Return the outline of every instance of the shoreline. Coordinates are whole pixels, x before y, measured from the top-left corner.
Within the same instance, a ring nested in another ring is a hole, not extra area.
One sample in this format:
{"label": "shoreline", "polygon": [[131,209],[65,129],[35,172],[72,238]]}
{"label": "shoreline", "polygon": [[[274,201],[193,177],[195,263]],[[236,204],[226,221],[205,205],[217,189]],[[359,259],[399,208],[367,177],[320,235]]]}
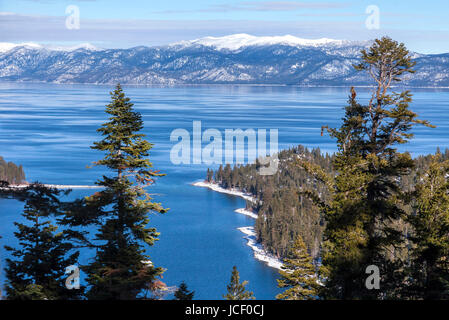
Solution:
{"label": "shoreline", "polygon": [[[151,87],[162,88],[185,87],[202,87],[209,86],[213,87],[220,86],[230,86],[253,87],[282,87],[305,88],[350,88],[352,85],[312,85],[292,84],[280,83],[282,84],[272,83],[175,83],[171,84],[167,83],[154,84],[148,83],[149,84],[139,83],[121,83],[122,85],[132,87],[146,87],[153,88]],[[79,85],[82,86],[86,86],[91,85],[101,87],[101,86],[106,87],[114,86],[116,83],[101,83],[95,82],[91,83],[83,82],[55,82],[39,81],[35,80],[31,81],[16,81],[0,80],[0,83],[13,84],[46,84],[60,86],[68,85],[73,86]],[[409,86],[392,86],[392,88],[398,88],[403,87],[413,89],[449,89],[449,86]],[[354,85],[355,88],[370,88],[370,85],[366,84]]]}
{"label": "shoreline", "polygon": [[255,213],[244,208],[238,208],[240,209],[233,210],[237,213],[245,215],[250,217],[254,219],[257,219],[258,217],[259,216]]}
{"label": "shoreline", "polygon": [[226,189],[219,186],[218,184],[214,183],[210,183],[203,181],[200,181],[192,183],[193,186],[200,187],[204,187],[220,193],[223,193],[240,197],[251,202],[256,203],[258,200],[251,195],[247,193],[245,193],[237,189]]}
{"label": "shoreline", "polygon": [[264,250],[261,244],[256,241],[256,234],[253,226],[246,227],[242,227],[236,228],[241,232],[247,236],[243,237],[247,240],[247,245],[253,250],[254,256],[257,260],[264,262],[270,267],[280,270],[283,264],[281,260],[275,257]]}
{"label": "shoreline", "polygon": [[[280,270],[283,264],[281,260],[267,252],[262,246],[256,239],[256,234],[253,226],[248,226],[236,228],[246,236],[242,237],[247,240],[247,245],[253,250],[254,258],[266,264],[270,267],[275,269]],[[233,190],[224,189],[215,183],[210,183],[203,181],[199,181],[191,184],[194,186],[204,187],[216,192],[223,193],[240,197],[246,200],[256,203],[258,200],[248,194],[241,191],[235,189]],[[234,212],[245,215],[253,219],[257,219],[258,215],[255,213],[244,208],[237,208]]]}
{"label": "shoreline", "polygon": [[[68,185],[50,184],[41,184],[45,187],[59,189],[92,189],[103,188],[102,186],[88,185]],[[9,188],[18,189],[22,189],[28,187],[33,184],[24,184],[14,185],[12,184],[8,186]]]}

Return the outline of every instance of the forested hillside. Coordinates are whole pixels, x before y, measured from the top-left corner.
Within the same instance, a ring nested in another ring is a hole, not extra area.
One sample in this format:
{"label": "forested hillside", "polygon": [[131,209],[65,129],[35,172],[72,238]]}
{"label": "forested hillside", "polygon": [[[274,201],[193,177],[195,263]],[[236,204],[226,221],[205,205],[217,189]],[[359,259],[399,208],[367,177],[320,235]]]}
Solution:
{"label": "forested hillside", "polygon": [[[332,163],[334,155],[322,154],[319,148],[310,150],[302,146],[299,146],[279,152],[279,168],[276,174],[266,176],[258,174],[259,163],[231,167],[230,165],[222,166],[215,172],[208,170],[207,181],[217,183],[224,188],[230,189],[235,188],[251,194],[260,201],[256,203],[247,201],[247,208],[259,214],[255,225],[258,241],[271,253],[279,257],[285,257],[297,236],[300,234],[313,258],[318,259],[322,238],[322,233],[324,229],[324,220],[318,209],[307,196],[302,196],[300,192],[306,190],[315,190],[326,199],[330,196],[325,186],[309,176],[302,167],[298,165],[298,159],[305,160],[320,167],[327,173],[333,175]],[[406,190],[411,190],[416,183],[419,175],[429,167],[432,157],[428,155],[415,158],[415,169],[408,175],[402,177],[401,185]],[[449,160],[449,148],[441,155],[441,161]]]}
{"label": "forested hillside", "polygon": [[11,184],[19,184],[25,181],[25,174],[22,165],[17,166],[17,165],[12,162],[6,162],[0,155],[0,181],[6,181]]}
{"label": "forested hillside", "polygon": [[309,150],[301,145],[279,153],[279,167],[276,174],[265,176],[257,174],[259,163],[231,168],[231,165],[222,166],[214,173],[209,170],[207,180],[215,182],[226,188],[236,188],[249,193],[261,201],[257,203],[247,202],[247,207],[259,214],[255,227],[258,239],[268,251],[279,257],[285,256],[289,249],[292,241],[300,233],[310,251],[314,257],[318,256],[322,236],[323,222],[318,210],[309,199],[298,194],[299,190],[305,185],[313,186],[319,192],[326,196],[327,191],[321,186],[310,180],[303,169],[298,166],[296,160],[302,158],[320,166],[331,174],[332,155],[322,155],[320,149]]}

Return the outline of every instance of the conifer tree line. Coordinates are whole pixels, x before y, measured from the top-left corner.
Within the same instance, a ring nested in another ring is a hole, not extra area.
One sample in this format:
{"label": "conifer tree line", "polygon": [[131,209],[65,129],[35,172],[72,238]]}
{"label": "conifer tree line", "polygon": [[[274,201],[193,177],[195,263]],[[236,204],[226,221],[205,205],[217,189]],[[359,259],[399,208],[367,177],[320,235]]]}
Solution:
{"label": "conifer tree line", "polygon": [[[227,188],[238,188],[255,196],[259,201],[255,204],[248,203],[247,207],[258,212],[256,226],[258,239],[268,251],[285,259],[279,286],[287,290],[278,299],[447,299],[449,294],[449,179],[448,171],[449,150],[442,152],[438,149],[435,155],[421,156],[413,159],[408,152],[399,152],[397,147],[413,139],[413,128],[417,126],[435,127],[411,110],[412,94],[407,90],[398,93],[395,88],[404,76],[411,76],[415,64],[405,46],[387,37],[376,40],[370,48],[361,51],[360,63],[354,66],[358,71],[367,73],[373,80],[371,95],[366,103],[359,100],[355,87],[351,90],[340,128],[323,127],[337,143],[337,153],[310,157],[310,152],[300,146],[280,153],[280,168],[274,176],[257,176],[258,164],[234,167],[221,167],[215,172],[208,170],[206,179]],[[367,266],[374,266],[379,269],[380,289],[368,288],[365,283]]]}
{"label": "conifer tree line", "polygon": [[25,181],[25,174],[22,165],[17,166],[17,165],[12,162],[6,162],[3,157],[0,156],[0,182],[2,181],[6,182],[10,184],[20,184]]}
{"label": "conifer tree line", "polygon": [[229,164],[219,167],[217,171],[208,170],[208,181],[218,183],[225,188],[236,188],[253,195],[258,200],[254,202],[247,201],[246,208],[258,213],[255,228],[258,240],[268,252],[280,258],[285,257],[289,252],[291,245],[298,235],[302,237],[314,258],[318,257],[322,235],[323,225],[319,210],[314,206],[312,201],[306,197],[298,197],[298,189],[307,184],[312,184],[320,194],[327,196],[327,190],[320,185],[311,181],[307,173],[296,165],[296,159],[303,158],[324,168],[327,172],[332,173],[332,162],[333,156],[328,154],[323,155],[319,148],[310,150],[300,145],[286,150],[280,151],[278,155],[279,163],[277,172],[273,175],[262,176],[257,173],[260,165],[257,160],[254,164],[236,166],[232,168]]}

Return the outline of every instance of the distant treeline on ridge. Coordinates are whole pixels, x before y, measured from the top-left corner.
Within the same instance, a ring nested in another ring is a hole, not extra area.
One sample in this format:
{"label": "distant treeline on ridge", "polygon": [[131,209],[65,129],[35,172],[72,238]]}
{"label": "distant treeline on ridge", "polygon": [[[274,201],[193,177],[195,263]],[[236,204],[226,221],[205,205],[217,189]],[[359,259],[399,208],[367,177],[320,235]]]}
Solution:
{"label": "distant treeline on ridge", "polygon": [[19,184],[25,181],[25,174],[22,165],[17,166],[17,165],[12,162],[6,162],[3,157],[0,156],[0,181],[5,181],[11,184]]}

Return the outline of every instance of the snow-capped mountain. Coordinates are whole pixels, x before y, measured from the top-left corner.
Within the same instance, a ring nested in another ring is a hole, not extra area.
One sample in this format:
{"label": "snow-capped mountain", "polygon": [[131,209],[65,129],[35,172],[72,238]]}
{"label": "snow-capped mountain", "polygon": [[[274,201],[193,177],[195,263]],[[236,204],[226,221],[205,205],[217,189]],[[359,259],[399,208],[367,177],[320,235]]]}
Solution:
{"label": "snow-capped mountain", "polygon": [[31,49],[44,49],[52,51],[72,51],[82,49],[94,51],[98,51],[102,50],[89,43],[84,43],[72,46],[61,46],[49,45],[45,46],[40,44],[34,43],[28,42],[30,43],[20,43],[18,44],[14,43],[0,42],[0,53],[6,52],[17,47],[25,47]]}
{"label": "snow-capped mountain", "polygon": [[187,41],[182,41],[174,44],[171,46],[189,47],[197,45],[210,47],[221,50],[237,51],[245,47],[254,46],[261,46],[282,45],[299,47],[302,46],[311,46],[340,45],[346,41],[325,38],[317,39],[306,39],[295,37],[290,35],[280,36],[267,36],[259,37],[246,34],[235,34],[222,37],[208,37]]}
{"label": "snow-capped mountain", "polygon": [[[332,86],[365,85],[370,84],[370,80],[362,73],[356,72],[352,66],[358,59],[360,50],[369,46],[370,42],[358,42],[328,39],[307,40],[291,36],[259,37],[243,34],[238,34],[222,37],[210,37],[180,42],[165,46],[155,47],[140,46],[128,49],[100,49],[88,44],[70,47],[45,46],[31,43],[21,44],[0,43],[0,81],[32,81],[37,82],[113,84],[119,82],[126,84],[209,84],[213,83],[258,84],[280,84],[310,86]],[[449,87],[449,54],[429,55],[414,53],[417,72],[403,83],[410,86]]]}

